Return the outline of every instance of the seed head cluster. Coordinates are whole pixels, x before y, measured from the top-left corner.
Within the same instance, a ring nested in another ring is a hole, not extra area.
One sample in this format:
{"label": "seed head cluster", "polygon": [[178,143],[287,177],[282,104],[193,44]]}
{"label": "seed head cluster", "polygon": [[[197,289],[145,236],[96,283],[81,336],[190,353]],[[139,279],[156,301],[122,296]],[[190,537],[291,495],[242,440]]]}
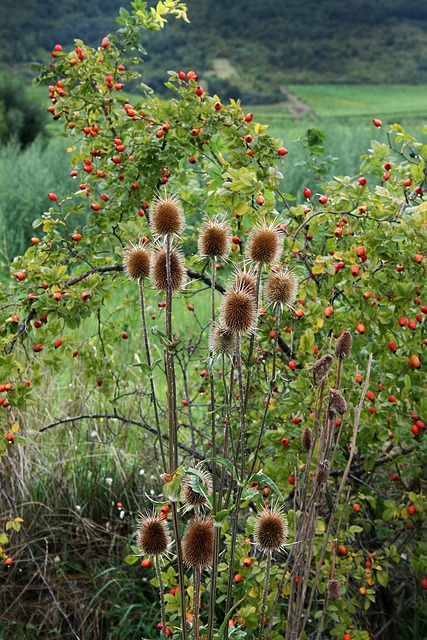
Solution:
{"label": "seed head cluster", "polygon": [[338,359],[343,359],[348,357],[350,353],[352,346],[353,340],[351,335],[349,331],[344,331],[340,336],[337,341],[335,349],[335,354]]}
{"label": "seed head cluster", "polygon": [[222,325],[229,331],[236,333],[254,333],[257,325],[257,310],[256,299],[253,291],[250,286],[245,286],[236,279],[227,290],[222,304],[220,317]]}
{"label": "seed head cluster", "polygon": [[181,499],[185,506],[190,507],[200,507],[205,506],[208,502],[205,496],[201,493],[195,490],[194,486],[197,481],[201,484],[206,497],[212,494],[212,478],[210,473],[205,470],[198,470],[198,472],[202,477],[201,479],[196,476],[189,474],[185,476],[182,482],[182,486]]}
{"label": "seed head cluster", "polygon": [[347,412],[347,405],[346,401],[344,397],[340,391],[332,388],[330,388],[329,393],[329,411],[332,417],[337,414],[342,415]]}
{"label": "seed head cluster", "polygon": [[301,443],[303,448],[308,451],[310,449],[312,442],[313,437],[312,436],[312,430],[308,427],[307,427],[303,430],[301,438]]}
{"label": "seed head cluster", "polygon": [[224,221],[209,220],[204,222],[201,228],[198,243],[198,252],[201,257],[222,258],[226,258],[230,252],[231,244],[231,232],[228,224]]}
{"label": "seed head cluster", "polygon": [[319,462],[317,469],[317,473],[316,477],[318,485],[319,484],[323,484],[327,482],[329,476],[330,470],[330,464],[329,460],[326,459]]}
{"label": "seed head cluster", "polygon": [[[150,276],[156,289],[163,291],[167,290],[167,251],[166,247],[161,247],[154,252],[151,264]],[[173,291],[181,290],[185,284],[186,276],[186,271],[182,255],[172,246],[170,253],[170,264],[171,286]]]}
{"label": "seed head cluster", "polygon": [[247,252],[248,256],[253,262],[265,264],[272,264],[278,261],[282,252],[283,246],[283,239],[277,227],[273,224],[269,225],[264,224],[255,227],[249,236],[247,246]]}
{"label": "seed head cluster", "polygon": [[236,336],[234,332],[217,323],[214,323],[211,330],[209,344],[211,353],[216,357],[224,355],[232,356],[234,354],[236,346]]}
{"label": "seed head cluster", "polygon": [[141,242],[136,245],[131,243],[125,247],[124,264],[124,271],[127,277],[132,280],[137,280],[149,277],[151,258],[150,252],[145,249]]}
{"label": "seed head cluster", "polygon": [[174,196],[163,197],[159,195],[153,200],[152,219],[151,223],[155,234],[163,236],[180,234],[183,230],[185,225],[182,205],[178,197]]}
{"label": "seed head cluster", "polygon": [[182,540],[182,552],[184,564],[190,566],[204,568],[210,567],[213,559],[214,541],[214,533],[212,520],[195,517],[188,525]]}
{"label": "seed head cluster", "polygon": [[296,275],[288,269],[282,269],[279,267],[275,267],[273,271],[269,276],[267,280],[265,293],[267,301],[271,304],[282,309],[285,307],[292,308],[297,296],[298,284]]}
{"label": "seed head cluster", "polygon": [[288,524],[285,514],[279,509],[266,507],[258,514],[254,529],[254,540],[261,550],[270,551],[280,550],[286,543],[288,535]]}
{"label": "seed head cluster", "polygon": [[138,522],[137,543],[140,550],[145,554],[151,556],[160,556],[164,554],[168,551],[168,546],[170,543],[170,538],[166,522],[156,515],[141,515]]}
{"label": "seed head cluster", "polygon": [[328,599],[331,600],[338,600],[340,597],[340,583],[338,580],[334,579],[330,579],[328,580],[327,589]]}
{"label": "seed head cluster", "polygon": [[313,379],[315,384],[319,384],[325,377],[328,373],[330,369],[333,362],[333,358],[330,354],[326,354],[314,363],[312,369]]}

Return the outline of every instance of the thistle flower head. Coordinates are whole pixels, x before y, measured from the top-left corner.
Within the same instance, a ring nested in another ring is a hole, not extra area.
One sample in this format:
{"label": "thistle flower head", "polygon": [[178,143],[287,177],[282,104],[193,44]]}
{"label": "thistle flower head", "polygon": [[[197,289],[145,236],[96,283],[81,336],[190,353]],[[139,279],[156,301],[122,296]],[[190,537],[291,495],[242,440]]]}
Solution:
{"label": "thistle flower head", "polygon": [[230,252],[231,244],[231,232],[227,221],[207,220],[202,225],[200,232],[198,243],[198,252],[201,257],[222,258],[226,258]]}
{"label": "thistle flower head", "polygon": [[170,538],[166,522],[158,516],[154,514],[150,515],[141,514],[138,522],[137,543],[138,547],[144,554],[152,556],[160,556],[167,553],[170,542]]}
{"label": "thistle flower head", "polygon": [[338,580],[334,579],[329,579],[327,585],[327,589],[328,599],[331,600],[338,600],[340,597],[340,583]]}
{"label": "thistle flower head", "polygon": [[286,516],[281,509],[266,507],[258,514],[254,529],[254,540],[261,550],[272,551],[280,550],[286,543],[288,535],[288,525]]}
{"label": "thistle flower head", "polygon": [[179,234],[184,230],[185,223],[182,205],[178,197],[173,195],[163,197],[159,194],[155,198],[153,202],[151,225],[155,233],[160,236],[175,235]]}
{"label": "thistle flower head", "polygon": [[247,247],[247,256],[254,262],[265,264],[271,264],[278,261],[282,252],[283,246],[283,237],[275,223],[268,225],[264,223],[254,227],[248,238]]}
{"label": "thistle flower head", "polygon": [[126,246],[124,252],[124,271],[127,277],[132,280],[138,280],[149,276],[151,257],[150,252],[146,250],[141,242],[136,245],[131,243]]}
{"label": "thistle flower head", "polygon": [[344,397],[339,390],[334,389],[330,387],[329,394],[329,413],[333,416],[337,414],[342,415],[347,412],[347,405],[346,401]]}
{"label": "thistle flower head", "polygon": [[[161,247],[154,252],[151,263],[150,276],[156,289],[163,291],[167,289],[167,251],[166,247]],[[186,278],[186,271],[183,256],[172,246],[170,253],[170,263],[171,285],[173,291],[181,290],[184,286]]]}
{"label": "thistle flower head", "polygon": [[316,479],[318,484],[323,484],[327,482],[329,476],[330,470],[330,464],[329,460],[325,459],[326,460],[323,460],[318,463]]}
{"label": "thistle flower head", "polygon": [[308,451],[310,449],[312,442],[312,430],[308,427],[307,427],[303,430],[301,438],[301,443],[303,448]]}
{"label": "thistle flower head", "polygon": [[210,352],[216,357],[223,355],[227,355],[231,356],[234,354],[236,346],[236,334],[220,324],[214,323],[212,326],[209,341]]}
{"label": "thistle flower head", "polygon": [[329,371],[333,362],[333,358],[330,354],[326,354],[314,363],[312,368],[313,380],[315,384],[319,384],[325,377]]}
{"label": "thistle flower head", "polygon": [[295,274],[287,268],[283,269],[277,266],[273,266],[272,271],[267,280],[265,292],[266,298],[269,303],[282,309],[285,307],[292,308],[297,296],[298,282]]}
{"label": "thistle flower head", "polygon": [[343,359],[348,357],[350,353],[352,346],[353,340],[351,335],[349,331],[344,331],[339,337],[336,344],[335,350],[335,354],[338,359]]}
{"label": "thistle flower head", "polygon": [[235,289],[244,289],[250,292],[255,299],[257,285],[255,272],[251,268],[243,270],[239,268],[235,272],[234,276],[234,280],[231,286]]}
{"label": "thistle flower head", "polygon": [[257,325],[257,310],[256,299],[251,287],[246,286],[242,283],[235,280],[227,290],[221,308],[221,324],[229,331],[236,333],[254,333]]}
{"label": "thistle flower head", "polygon": [[[211,475],[208,471],[197,469],[197,475],[187,474],[182,481],[182,485],[181,500],[187,508],[197,507],[201,507],[209,504],[207,498],[212,492],[212,479]],[[199,486],[203,489],[204,494],[197,490]]]}
{"label": "thistle flower head", "polygon": [[214,541],[214,533],[212,520],[195,517],[188,525],[182,539],[182,552],[184,564],[190,566],[204,568],[210,567],[213,559]]}

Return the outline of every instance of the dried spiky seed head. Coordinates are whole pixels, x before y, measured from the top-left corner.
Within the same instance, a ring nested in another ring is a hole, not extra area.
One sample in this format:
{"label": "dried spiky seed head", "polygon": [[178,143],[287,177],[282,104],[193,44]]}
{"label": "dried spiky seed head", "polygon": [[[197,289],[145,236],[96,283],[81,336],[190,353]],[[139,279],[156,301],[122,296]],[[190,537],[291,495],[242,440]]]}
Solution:
{"label": "dried spiky seed head", "polygon": [[203,568],[210,567],[213,559],[214,541],[214,533],[212,520],[206,520],[196,516],[188,525],[182,540],[182,552],[184,564],[188,566],[193,566]]}
{"label": "dried spiky seed head", "polygon": [[132,280],[138,280],[149,276],[150,269],[151,255],[144,247],[142,243],[138,243],[137,246],[131,243],[125,247],[124,266],[124,271],[127,277]]}
{"label": "dried spiky seed head", "polygon": [[152,556],[160,556],[164,554],[168,551],[168,546],[170,543],[170,538],[166,522],[156,515],[141,515],[138,522],[137,543],[138,547],[144,554]]}
{"label": "dried spiky seed head", "polygon": [[236,337],[235,333],[216,323],[214,323],[211,330],[209,344],[211,353],[216,357],[223,355],[227,355],[231,356],[234,354],[236,346]]}
{"label": "dried spiky seed head", "polygon": [[278,261],[282,252],[283,246],[283,239],[279,231],[278,227],[272,224],[270,225],[263,224],[254,228],[249,236],[247,244],[247,253],[250,259],[254,262],[266,264],[272,264]]}
{"label": "dried spiky seed head", "polygon": [[317,468],[317,476],[316,474],[317,483],[320,484],[326,483],[328,479],[330,471],[330,465],[329,460],[325,459],[327,460],[320,461]]}
{"label": "dried spiky seed head", "polygon": [[254,333],[257,323],[257,315],[256,300],[251,290],[247,287],[237,287],[231,286],[226,293],[221,308],[221,324],[229,331],[236,333]]}
{"label": "dried spiky seed head", "polygon": [[346,358],[349,356],[352,346],[353,340],[350,332],[344,331],[339,337],[336,344],[335,350],[335,354],[337,358],[342,359]]}
{"label": "dried spiky seed head", "polygon": [[254,529],[254,538],[255,542],[261,550],[271,551],[280,550],[286,543],[288,535],[288,525],[286,516],[281,509],[266,507],[258,514]]}
{"label": "dried spiky seed head", "polygon": [[331,600],[338,600],[340,597],[340,583],[338,580],[334,579],[329,579],[328,582],[327,587],[327,591],[328,599]]}
{"label": "dried spiky seed head", "polygon": [[[163,291],[167,290],[167,251],[166,247],[162,247],[154,252],[151,263],[150,276],[156,289]],[[171,285],[173,292],[182,289],[185,283],[186,277],[186,271],[182,255],[172,246],[170,253],[170,263]]]}
{"label": "dried spiky seed head", "polygon": [[[182,486],[181,499],[185,506],[190,508],[193,507],[200,507],[209,504],[207,498],[204,496],[210,496],[212,493],[212,479],[211,475],[208,471],[197,469],[197,472],[202,478],[191,474],[187,474],[182,481]],[[200,484],[204,492],[204,495],[196,490],[197,484]]]}
{"label": "dried spiky seed head", "polygon": [[198,252],[201,257],[222,258],[226,258],[230,252],[231,244],[231,232],[228,223],[224,221],[210,220],[204,222],[201,228],[198,243]]}
{"label": "dried spiky seed head", "polygon": [[313,364],[312,371],[314,383],[317,384],[327,375],[330,369],[333,362],[333,358],[329,353],[323,356]]}
{"label": "dried spiky seed head", "polygon": [[255,272],[251,269],[245,270],[237,269],[234,280],[231,286],[233,289],[238,290],[243,289],[248,291],[255,299],[257,286]]}
{"label": "dried spiky seed head", "polygon": [[269,276],[267,280],[265,292],[266,298],[270,304],[278,306],[282,309],[285,307],[292,308],[297,296],[298,284],[296,276],[292,271],[278,267],[274,267],[274,271]]}
{"label": "dried spiky seed head", "polygon": [[179,198],[174,195],[163,197],[158,195],[153,202],[151,225],[155,233],[163,236],[180,234],[184,228],[184,218],[183,209]]}
{"label": "dried spiky seed head", "polygon": [[310,449],[312,442],[312,430],[308,427],[307,427],[303,430],[301,438],[302,447],[306,450],[308,451]]}
{"label": "dried spiky seed head", "polygon": [[342,415],[347,412],[347,405],[346,401],[344,397],[340,391],[332,388],[330,388],[329,393],[329,413],[333,416],[337,414]]}

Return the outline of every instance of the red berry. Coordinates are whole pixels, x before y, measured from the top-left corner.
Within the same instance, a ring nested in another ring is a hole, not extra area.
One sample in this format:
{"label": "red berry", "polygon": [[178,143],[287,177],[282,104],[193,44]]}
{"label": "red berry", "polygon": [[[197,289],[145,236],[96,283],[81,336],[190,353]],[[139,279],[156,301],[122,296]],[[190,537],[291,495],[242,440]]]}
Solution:
{"label": "red berry", "polygon": [[284,156],[288,154],[288,150],[286,148],[282,147],[280,147],[277,151],[278,155],[280,156]]}
{"label": "red berry", "polygon": [[284,448],[285,447],[289,446],[289,439],[285,437],[284,436],[281,440],[281,444]]}
{"label": "red berry", "polygon": [[288,482],[292,485],[296,484],[295,483],[295,477],[292,475],[288,477]]}
{"label": "red berry", "polygon": [[57,201],[57,195],[54,193],[50,192],[49,194],[48,192],[48,196],[49,200],[53,201]]}
{"label": "red berry", "polygon": [[405,326],[407,323],[407,319],[404,317],[400,317],[398,321],[400,326]]}
{"label": "red berry", "polygon": [[326,204],[328,201],[328,197],[324,195],[321,195],[319,198],[319,203],[322,204]]}
{"label": "red berry", "polygon": [[288,365],[291,370],[295,370],[297,366],[296,362],[292,360],[290,361],[289,361]]}
{"label": "red berry", "polygon": [[382,121],[376,118],[375,117],[372,121],[374,125],[378,128],[382,127]]}
{"label": "red berry", "polygon": [[397,346],[395,342],[394,341],[390,341],[388,344],[388,348],[393,352],[396,352],[397,348]]}
{"label": "red berry", "polygon": [[122,332],[121,336],[123,340],[124,339],[127,340],[128,338],[128,334],[126,332]]}
{"label": "red berry", "polygon": [[408,512],[410,515],[414,515],[416,513],[416,509],[414,505],[410,505],[408,508]]}
{"label": "red berry", "polygon": [[59,348],[62,344],[62,339],[58,339],[60,338],[56,339],[54,343],[54,347],[55,349]]}
{"label": "red berry", "polygon": [[390,481],[392,482],[396,482],[399,478],[399,475],[396,473],[394,474],[390,477]]}
{"label": "red berry", "polygon": [[368,183],[367,182],[366,178],[362,176],[363,177],[360,177],[358,181],[359,183],[359,185],[364,186]]}
{"label": "red berry", "polygon": [[142,560],[141,565],[141,567],[145,568],[149,568],[151,566],[152,562],[153,561],[149,558],[145,558],[147,559]]}
{"label": "red berry", "polygon": [[411,431],[412,433],[416,438],[419,434],[419,429],[417,425],[415,424],[411,426]]}
{"label": "red berry", "polygon": [[311,190],[308,188],[304,188],[303,190],[303,194],[304,198],[309,199],[311,198]]}

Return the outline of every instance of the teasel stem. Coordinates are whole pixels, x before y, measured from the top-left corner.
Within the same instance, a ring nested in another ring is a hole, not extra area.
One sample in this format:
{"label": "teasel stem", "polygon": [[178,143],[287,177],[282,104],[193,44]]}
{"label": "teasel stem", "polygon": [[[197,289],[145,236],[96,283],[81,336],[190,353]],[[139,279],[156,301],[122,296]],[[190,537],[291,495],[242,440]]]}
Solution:
{"label": "teasel stem", "polygon": [[141,318],[143,330],[143,334],[146,356],[146,360],[150,370],[149,376],[150,382],[151,397],[153,405],[156,427],[160,449],[161,457],[164,471],[167,472],[167,466],[163,441],[160,424],[156,392],[155,390],[154,379],[152,368],[152,360],[145,313],[144,289],[143,278],[139,278],[138,281],[139,286]]}
{"label": "teasel stem", "polygon": [[[234,444],[232,438],[230,441],[230,409],[233,395],[232,391],[234,387],[234,379],[235,365],[233,360],[230,372],[229,390],[227,386],[224,374],[223,377],[225,403],[227,407],[226,423],[224,436],[223,451],[223,458],[228,460],[229,443],[232,453],[232,462],[237,468],[237,455],[234,448]],[[221,472],[218,500],[218,510],[221,510],[224,489],[226,469],[223,465]],[[225,500],[225,507],[227,508],[234,483],[230,482],[227,496]],[[222,363],[223,371],[225,371],[225,356],[223,355]]]}
{"label": "teasel stem", "polygon": [[193,620],[194,640],[199,640],[199,628],[200,630],[199,622],[200,600],[201,573],[201,566],[195,566],[193,571],[194,589],[193,615]]}
{"label": "teasel stem", "polygon": [[178,578],[180,589],[180,611],[182,635],[182,640],[187,640],[186,610],[185,591],[184,571],[183,566],[183,561],[181,543],[179,532],[178,513],[177,504],[174,500],[172,503],[172,513],[173,527],[175,539],[178,573]]}
{"label": "teasel stem", "polygon": [[155,566],[156,574],[159,585],[159,595],[161,612],[161,616],[162,628],[163,636],[166,636],[166,612],[164,594],[164,585],[161,570],[160,562],[160,558],[158,554],[156,554],[154,559],[155,561]]}
{"label": "teasel stem", "polygon": [[264,622],[268,595],[269,589],[271,569],[272,555],[272,550],[268,548],[267,553],[265,576],[265,581],[261,606],[260,618],[259,627],[259,640],[263,640],[264,636],[264,631],[265,627]]}
{"label": "teasel stem", "polygon": [[[251,334],[250,340],[247,359],[248,365],[247,378],[246,382],[245,399],[244,410],[246,414],[247,408],[247,404],[249,396],[249,391],[251,380],[251,361],[253,354],[255,342],[255,334]],[[256,300],[256,308],[258,314],[259,302],[259,298],[261,283],[262,270],[262,266],[259,264],[258,266],[257,275],[255,296]]]}
{"label": "teasel stem", "polygon": [[254,454],[254,457],[248,477],[249,478],[251,477],[254,471],[256,464],[265,427],[266,420],[272,395],[273,384],[276,376],[277,360],[277,353],[279,329],[280,326],[281,312],[278,305],[276,309],[275,328],[275,332],[273,348],[272,373],[269,382],[269,389],[265,399],[265,406],[259,430],[259,433],[257,443]]}
{"label": "teasel stem", "polygon": [[338,363],[336,379],[335,387],[338,391],[340,388],[341,381],[342,377],[343,365],[344,360],[340,358],[339,360],[338,358]]}
{"label": "teasel stem", "polygon": [[[166,350],[166,372],[168,392],[169,448],[169,472],[174,473],[178,466],[178,456],[176,418],[176,387],[173,352],[167,347]],[[184,571],[178,517],[177,503],[173,500],[172,509],[173,527],[174,531],[180,591],[181,621],[182,639],[187,640]],[[166,314],[165,331],[167,340],[172,343],[172,291],[171,268],[171,235],[166,236],[166,274],[167,278],[166,301]]]}
{"label": "teasel stem", "polygon": [[317,593],[317,586],[326,551],[327,545],[332,527],[335,514],[338,508],[341,497],[348,477],[355,452],[355,448],[360,421],[363,405],[369,385],[373,354],[371,352],[369,356],[364,386],[355,411],[352,439],[349,450],[350,452],[346,467],[342,476],[336,497],[331,511],[329,520],[325,534],[320,556],[317,562],[317,569],[312,581],[310,596],[302,624],[301,635],[303,632],[310,613],[314,598]]}
{"label": "teasel stem", "polygon": [[[215,617],[215,608],[218,568],[220,539],[221,527],[214,526],[214,545],[211,578],[208,618],[208,629],[207,640],[212,640],[214,631]],[[212,450],[212,456],[215,460],[216,452],[215,398],[215,391],[213,365],[213,360],[211,356],[209,369],[210,385],[211,436]],[[216,261],[215,256],[211,259],[211,327],[214,327],[215,317],[215,291]],[[212,486],[213,514],[215,517],[220,499],[217,495],[217,466],[215,461],[212,462]],[[198,612],[196,613],[196,601],[195,599],[194,614],[194,638],[197,640],[198,634],[198,627],[196,632],[196,620],[198,620]],[[194,578],[196,583],[196,571],[195,569]],[[196,591],[194,597],[196,598]]]}
{"label": "teasel stem", "polygon": [[[235,358],[238,377],[238,384],[240,399],[240,436],[239,440],[240,452],[240,477],[241,481],[239,484],[235,497],[230,549],[230,557],[229,564],[230,570],[228,578],[226,606],[226,613],[228,613],[231,607],[235,552],[237,541],[238,518],[244,483],[245,469],[245,436],[246,414],[246,397],[243,382],[243,376],[241,352],[241,339],[239,333],[236,336],[236,347]],[[228,637],[228,626],[225,635],[226,640]]]}
{"label": "teasel stem", "polygon": [[[166,372],[168,392],[168,410],[169,432],[169,472],[173,473],[178,466],[176,440],[177,436],[176,421],[176,389],[174,365],[174,356],[172,351],[166,346]],[[171,268],[171,236],[166,236],[166,272],[167,278],[166,301],[166,312],[165,327],[166,337],[169,342],[172,342],[172,291]]]}

